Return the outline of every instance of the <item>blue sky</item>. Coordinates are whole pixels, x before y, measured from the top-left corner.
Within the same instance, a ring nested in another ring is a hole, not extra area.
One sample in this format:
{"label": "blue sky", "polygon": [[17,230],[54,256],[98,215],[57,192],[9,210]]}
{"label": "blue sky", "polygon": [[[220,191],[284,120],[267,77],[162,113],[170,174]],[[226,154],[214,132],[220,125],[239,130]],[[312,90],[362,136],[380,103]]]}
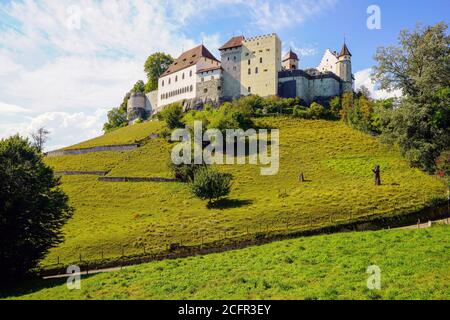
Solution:
{"label": "blue sky", "polygon": [[[25,135],[40,126],[46,126],[52,133],[49,149],[71,144],[100,134],[107,110],[120,104],[122,97],[138,79],[144,79],[142,67],[147,56],[156,51],[165,51],[175,56],[203,41],[213,53],[217,54],[217,48],[233,35],[243,34],[247,36],[276,32],[282,40],[284,50],[295,49],[301,56],[300,67],[317,67],[325,49],[340,50],[344,36],[353,55],[353,68],[358,84],[368,86],[375,97],[384,97],[390,94],[379,90],[370,80],[370,69],[374,63],[372,58],[378,46],[394,44],[401,29],[412,28],[419,22],[426,25],[449,20],[450,0],[390,0],[288,0],[284,1],[266,0],[138,0],[134,1],[116,0],[68,0],[12,1],[0,0],[0,115],[0,138],[18,132]],[[367,9],[370,5],[377,5],[381,11],[381,30],[369,30],[365,24],[368,18]]]}

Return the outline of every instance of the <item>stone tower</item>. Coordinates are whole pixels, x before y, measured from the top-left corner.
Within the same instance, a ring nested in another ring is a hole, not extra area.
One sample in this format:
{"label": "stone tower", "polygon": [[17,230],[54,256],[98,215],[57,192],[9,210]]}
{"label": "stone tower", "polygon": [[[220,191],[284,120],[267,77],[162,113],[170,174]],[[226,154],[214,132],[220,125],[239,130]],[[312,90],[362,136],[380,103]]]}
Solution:
{"label": "stone tower", "polygon": [[246,38],[243,36],[237,36],[232,38],[219,49],[221,56],[221,64],[223,72],[223,85],[222,96],[224,100],[230,100],[235,99],[240,97],[241,93],[241,63],[242,47],[242,43]]}
{"label": "stone tower", "polygon": [[284,57],[282,61],[282,69],[285,70],[298,70],[299,66],[299,60],[297,54],[291,50],[289,50],[289,51]]}
{"label": "stone tower", "polygon": [[351,91],[352,89],[353,84],[353,80],[351,60],[352,55],[349,50],[345,42],[338,57],[337,67],[338,75],[344,82],[344,91]]}

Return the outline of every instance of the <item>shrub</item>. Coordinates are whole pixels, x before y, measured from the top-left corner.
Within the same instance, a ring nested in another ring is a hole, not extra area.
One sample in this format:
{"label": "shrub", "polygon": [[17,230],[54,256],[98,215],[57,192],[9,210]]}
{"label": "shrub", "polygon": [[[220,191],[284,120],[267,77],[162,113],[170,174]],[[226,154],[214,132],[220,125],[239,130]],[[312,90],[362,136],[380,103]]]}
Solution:
{"label": "shrub", "polygon": [[169,166],[173,173],[175,178],[183,182],[191,182],[194,180],[195,174],[200,169],[205,167],[205,165],[201,164],[178,164],[180,165],[175,164],[171,161],[170,160]]}
{"label": "shrub", "polygon": [[167,123],[168,128],[172,129],[184,127],[184,124],[182,120],[183,118],[183,108],[181,104],[179,103],[173,103],[163,108],[158,114],[158,119]]}
{"label": "shrub", "polygon": [[309,110],[310,118],[313,119],[319,119],[324,118],[326,113],[325,108],[321,105],[315,102],[313,102],[310,107]]}
{"label": "shrub", "polygon": [[14,280],[16,281],[32,270],[51,248],[62,242],[63,238],[61,228],[71,216],[73,210],[68,204],[68,198],[59,187],[60,181],[55,177],[52,169],[44,164],[42,157],[35,148],[31,147],[29,141],[18,136],[15,136],[4,140],[0,140],[0,210],[0,284]]}
{"label": "shrub", "polygon": [[232,176],[227,173],[222,173],[207,167],[201,169],[196,171],[193,181],[191,183],[191,190],[194,195],[203,200],[208,200],[208,204],[212,204],[212,201],[226,196],[230,193]]}

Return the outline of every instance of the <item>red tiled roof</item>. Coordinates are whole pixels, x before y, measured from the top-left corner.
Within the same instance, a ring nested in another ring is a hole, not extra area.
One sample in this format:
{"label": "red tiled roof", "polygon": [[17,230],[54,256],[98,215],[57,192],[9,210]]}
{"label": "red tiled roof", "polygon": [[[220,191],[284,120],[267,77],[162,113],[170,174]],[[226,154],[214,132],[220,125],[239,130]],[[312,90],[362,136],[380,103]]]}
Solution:
{"label": "red tiled roof", "polygon": [[203,45],[200,45],[196,47],[181,54],[179,58],[174,61],[169,67],[161,76],[162,77],[166,76],[186,68],[194,65],[202,58],[208,58],[215,61],[220,62],[219,60],[215,58],[213,54]]}
{"label": "red tiled roof", "polygon": [[233,48],[242,46],[242,43],[245,38],[243,35],[239,36],[233,37],[221,47],[220,46],[219,50],[223,50]]}
{"label": "red tiled roof", "polygon": [[284,56],[283,61],[283,62],[290,59],[299,60],[297,54],[295,53],[291,50]]}

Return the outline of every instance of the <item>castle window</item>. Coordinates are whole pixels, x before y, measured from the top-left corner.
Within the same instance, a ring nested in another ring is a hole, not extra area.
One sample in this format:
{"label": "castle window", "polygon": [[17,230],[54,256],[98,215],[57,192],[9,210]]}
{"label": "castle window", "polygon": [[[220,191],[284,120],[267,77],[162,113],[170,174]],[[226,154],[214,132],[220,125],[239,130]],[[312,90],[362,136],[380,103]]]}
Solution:
{"label": "castle window", "polygon": [[233,66],[233,70],[236,71],[237,70],[236,66]]}
{"label": "castle window", "polygon": [[192,70],[190,70],[190,77],[192,77]]}
{"label": "castle window", "polygon": [[258,70],[259,71],[257,66],[255,69],[255,74],[258,74]]}
{"label": "castle window", "polygon": [[251,87],[248,87],[248,92],[251,93]]}
{"label": "castle window", "polygon": [[230,57],[229,58],[228,56],[227,61],[230,61]]}
{"label": "castle window", "polygon": [[218,86],[217,89],[219,92],[221,90],[221,86]]}
{"label": "castle window", "polygon": [[201,81],[202,82],[204,82],[204,78],[202,76]]}
{"label": "castle window", "polygon": [[178,80],[178,76],[175,76],[175,82],[179,81]]}
{"label": "castle window", "polygon": [[191,84],[190,89],[191,93],[193,90],[193,86]]}
{"label": "castle window", "polygon": [[162,80],[162,87],[164,87],[164,80]]}
{"label": "castle window", "polygon": [[264,58],[260,57],[260,63],[263,63],[263,59]]}
{"label": "castle window", "polygon": [[171,84],[171,78],[168,79],[168,84]]}
{"label": "castle window", "polygon": [[251,64],[251,60],[249,59],[248,61],[248,65],[250,65]]}
{"label": "castle window", "polygon": [[248,71],[248,75],[251,75],[251,69],[249,67]]}
{"label": "castle window", "polygon": [[235,57],[234,55],[233,60],[236,61],[236,56]]}
{"label": "castle window", "polygon": [[208,89],[206,87],[204,90],[204,93],[207,93],[208,91]]}
{"label": "castle window", "polygon": [[185,77],[185,74],[183,72],[182,74],[182,78],[184,81]]}

